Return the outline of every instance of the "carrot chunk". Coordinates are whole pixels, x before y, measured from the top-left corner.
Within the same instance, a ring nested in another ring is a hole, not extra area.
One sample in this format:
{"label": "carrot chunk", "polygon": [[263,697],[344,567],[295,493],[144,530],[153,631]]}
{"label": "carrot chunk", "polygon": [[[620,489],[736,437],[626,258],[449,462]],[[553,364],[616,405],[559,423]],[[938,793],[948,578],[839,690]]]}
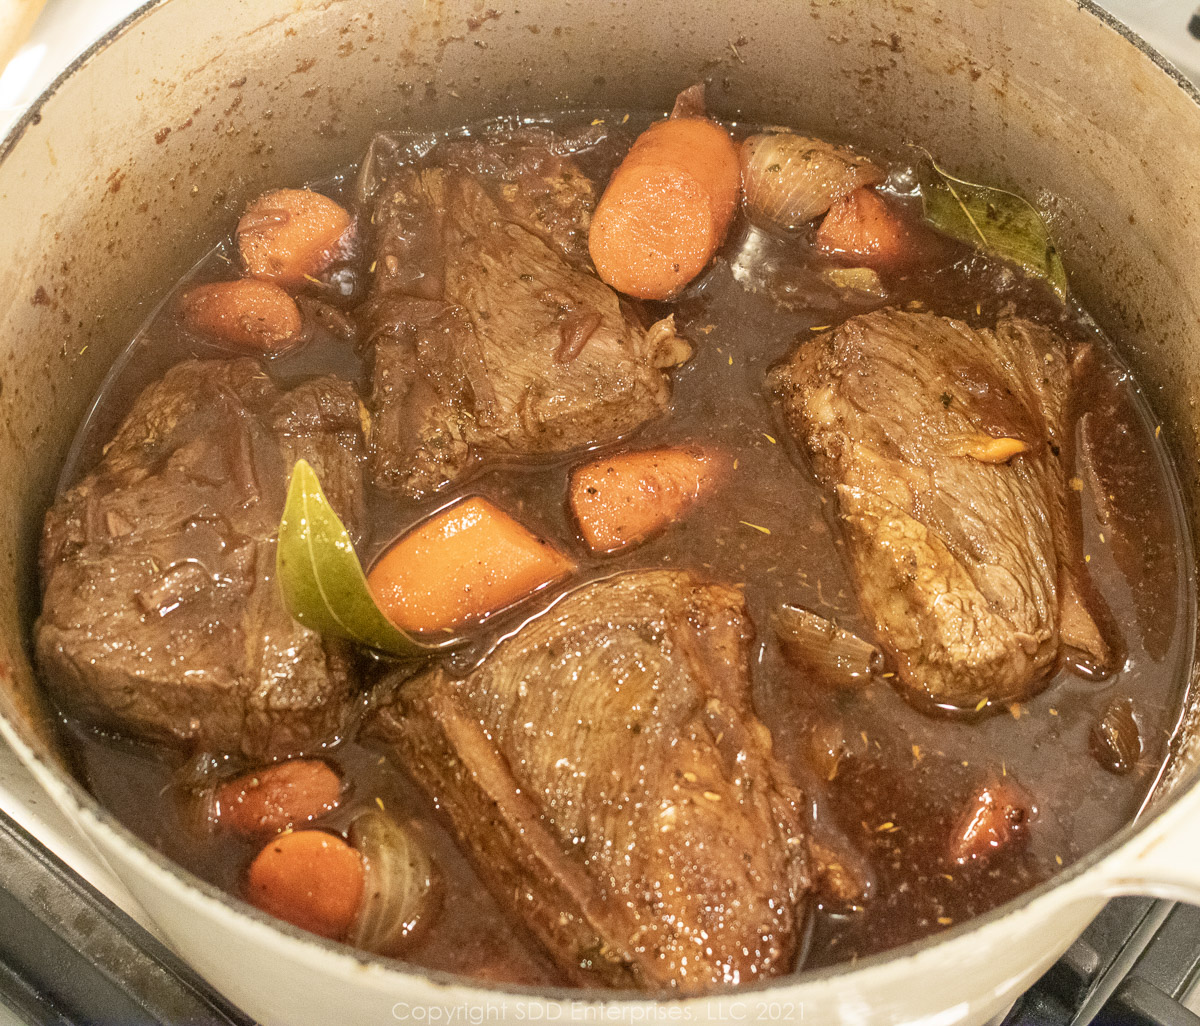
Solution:
{"label": "carrot chunk", "polygon": [[864,186],[833,205],[818,228],[816,238],[817,246],[826,253],[853,257],[875,264],[887,264],[901,262],[909,256],[912,244],[905,224],[873,189]]}
{"label": "carrot chunk", "polygon": [[305,830],[281,834],[269,842],[254,859],[246,873],[245,894],[248,901],[263,911],[303,929],[334,940],[344,938],[360,907],[364,886],[364,869],[360,855],[339,837],[319,830]]}
{"label": "carrot chunk", "polygon": [[239,834],[250,836],[273,833],[307,822],[338,807],[341,795],[341,781],[337,773],[321,760],[295,759],[241,775],[222,784],[216,791],[215,819],[223,827]]}
{"label": "carrot chunk", "polygon": [[474,497],[443,510],[399,540],[370,571],[367,582],[382,611],[400,628],[417,632],[447,629],[482,619],[574,570],[573,561],[483,498]]}
{"label": "carrot chunk", "polygon": [[182,295],[181,306],[184,322],[189,328],[228,344],[264,352],[278,352],[295,343],[301,334],[302,320],[298,307],[291,297],[277,285],[248,279],[197,285]]}
{"label": "carrot chunk", "polygon": [[612,552],[646,539],[678,519],[716,484],[725,471],[725,459],[709,451],[693,448],[664,448],[627,452],[593,462],[576,469],[572,475],[569,492],[570,506],[586,543],[595,552]]}
{"label": "carrot chunk", "polygon": [[704,269],[722,242],[737,205],[740,187],[738,152],[726,130],[703,116],[682,116],[655,123],[640,136],[612,176],[592,218],[588,247],[600,278],[618,291],[641,299],[668,300]]}
{"label": "carrot chunk", "polygon": [[303,189],[282,189],[266,193],[250,204],[237,225],[237,243],[245,271],[253,277],[272,281],[283,286],[298,286],[309,276],[316,276],[328,268],[334,261],[347,255],[353,243],[352,218],[342,206],[322,194]]}

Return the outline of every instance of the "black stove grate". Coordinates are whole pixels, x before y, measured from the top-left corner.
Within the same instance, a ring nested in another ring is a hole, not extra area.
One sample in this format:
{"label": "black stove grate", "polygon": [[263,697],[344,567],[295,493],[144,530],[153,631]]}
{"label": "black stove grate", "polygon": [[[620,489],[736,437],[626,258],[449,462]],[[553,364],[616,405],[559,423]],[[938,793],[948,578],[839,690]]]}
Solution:
{"label": "black stove grate", "polygon": [[1118,898],[1110,902],[1064,956],[1020,999],[1003,1022],[1003,1026],[1183,1026],[1200,1026],[1200,1019],[1181,1003],[1200,975],[1200,907],[1142,898]]}
{"label": "black stove grate", "polygon": [[31,1026],[247,1026],[253,1022],[218,995],[207,983],[142,927],[80,877],[5,814],[0,811],[0,1002]]}

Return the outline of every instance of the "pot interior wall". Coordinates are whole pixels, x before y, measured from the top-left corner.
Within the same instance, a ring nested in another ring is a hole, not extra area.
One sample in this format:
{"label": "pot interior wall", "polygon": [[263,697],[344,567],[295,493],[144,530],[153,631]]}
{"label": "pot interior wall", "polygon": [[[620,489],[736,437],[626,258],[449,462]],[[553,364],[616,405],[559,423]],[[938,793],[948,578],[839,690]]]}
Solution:
{"label": "pot interior wall", "polygon": [[37,747],[48,752],[25,641],[37,604],[36,539],[70,439],[113,359],[162,296],[218,232],[229,230],[245,200],[264,188],[321,178],[359,153],[379,127],[434,127],[512,111],[571,107],[666,108],[679,88],[699,78],[709,82],[710,105],[721,115],[804,126],[819,134],[893,148],[919,142],[954,170],[1035,194],[1050,208],[1074,289],[1098,320],[1122,340],[1175,449],[1192,511],[1197,504],[1200,368],[1193,337],[1199,309],[1200,114],[1191,95],[1093,13],[1068,0],[757,0],[753,4],[542,0],[446,2],[244,0],[214,8],[197,0],[168,0],[135,21],[71,75],[9,141],[0,171],[0,235],[4,238],[0,306],[0,537],[0,599],[1,702]]}

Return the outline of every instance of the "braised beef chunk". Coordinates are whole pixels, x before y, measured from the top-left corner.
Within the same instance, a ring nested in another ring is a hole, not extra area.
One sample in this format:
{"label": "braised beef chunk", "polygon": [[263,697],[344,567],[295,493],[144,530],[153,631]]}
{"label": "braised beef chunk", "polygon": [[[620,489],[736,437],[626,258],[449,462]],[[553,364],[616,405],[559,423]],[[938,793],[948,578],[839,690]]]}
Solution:
{"label": "braised beef chunk", "polygon": [[396,169],[378,187],[374,210],[375,245],[371,296],[361,315],[372,363],[370,469],[375,484],[414,495],[428,494],[463,474],[477,454],[505,456],[561,452],[621,437],[668,409],[671,388],[663,369],[686,360],[691,350],[674,332],[671,317],[647,328],[586,265],[586,229],[593,201],[592,183],[568,159],[552,153],[549,134],[518,133],[506,140],[465,140],[439,147],[428,160]]}
{"label": "braised beef chunk", "polygon": [[1052,331],[1025,320],[1002,318],[993,332],[938,316],[887,309],[856,317],[804,344],[770,375],[792,432],[811,455],[819,479],[836,491],[862,603],[906,686],[936,702],[959,707],[1026,696],[1047,676],[1063,643],[1079,648],[1103,665],[1110,653],[1080,596],[1072,536],[1066,521],[1064,459],[1068,370],[1063,344]]}
{"label": "braised beef chunk", "polygon": [[372,730],[393,744],[401,762],[443,809],[490,891],[531,929],[574,983],[694,992],[717,983],[744,982],[788,971],[796,953],[808,883],[801,797],[772,753],[771,735],[751,709],[748,666],[751,628],[740,590],[701,583],[688,573],[644,570],[592,583],[573,593],[503,643],[466,679],[455,679],[439,668],[406,683],[376,717]]}
{"label": "braised beef chunk", "polygon": [[46,520],[40,556],[45,601],[34,635],[39,668],[63,707],[87,721],[137,737],[262,758],[299,751],[338,733],[350,696],[349,653],[296,624],[283,607],[274,581],[275,539],[291,463],[302,456],[316,467],[333,503],[354,530],[362,511],[362,445],[358,401],[350,385],[322,377],[282,393],[252,359],[183,362],[141,393],[95,470],[59,498]]}
{"label": "braised beef chunk", "polygon": [[[432,153],[429,163],[467,173],[489,184],[508,218],[527,227],[576,265],[588,264],[588,231],[596,197],[592,180],[577,166],[572,154],[609,145],[607,129],[600,124],[566,133],[535,125],[514,126],[502,120],[475,130],[470,134],[443,140],[425,133],[383,132],[374,136],[361,166],[356,190],[358,203],[364,208],[374,206],[388,178],[401,168],[419,165]],[[378,238],[379,255],[387,256],[387,239]]]}

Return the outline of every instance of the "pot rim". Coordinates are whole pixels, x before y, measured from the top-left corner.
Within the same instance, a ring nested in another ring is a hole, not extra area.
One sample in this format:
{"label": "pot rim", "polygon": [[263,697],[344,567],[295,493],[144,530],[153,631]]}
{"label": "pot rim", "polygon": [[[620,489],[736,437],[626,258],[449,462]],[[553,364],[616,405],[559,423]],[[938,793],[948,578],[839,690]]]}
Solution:
{"label": "pot rim", "polygon": [[[1109,838],[1043,882],[1004,903],[932,935],[860,959],[740,984],[735,990],[707,992],[698,995],[654,994],[632,990],[606,990],[503,984],[484,986],[463,975],[424,967],[398,959],[366,953],[341,942],[327,940],[264,913],[236,895],[203,880],[134,834],[64,769],[54,765],[27,744],[18,727],[0,709],[0,739],[11,743],[22,762],[38,777],[39,783],[60,801],[70,801],[75,816],[81,813],[132,855],[203,900],[214,902],[226,911],[326,955],[332,955],[356,967],[424,981],[438,987],[457,987],[481,998],[493,995],[620,1005],[726,1001],[800,985],[834,981],[924,953],[1022,911],[1048,895],[1078,882],[1184,800],[1200,793],[1200,767],[1191,768],[1167,797],[1150,807],[1144,804],[1135,817]],[[29,128],[40,123],[43,109],[67,81],[136,24],[172,0],[147,0],[76,56],[19,117],[0,143],[0,164],[5,161]],[[1200,88],[1152,46],[1094,0],[1070,0],[1082,11],[1118,34],[1169,77],[1200,110]],[[1188,704],[1186,700],[1167,742],[1169,753],[1183,726]],[[1078,885],[1081,894],[1104,898],[1103,886]],[[1193,670],[1196,665],[1196,637],[1188,639]],[[1198,687],[1193,678],[1185,689],[1185,699]],[[1161,782],[1161,768],[1149,793]]]}

